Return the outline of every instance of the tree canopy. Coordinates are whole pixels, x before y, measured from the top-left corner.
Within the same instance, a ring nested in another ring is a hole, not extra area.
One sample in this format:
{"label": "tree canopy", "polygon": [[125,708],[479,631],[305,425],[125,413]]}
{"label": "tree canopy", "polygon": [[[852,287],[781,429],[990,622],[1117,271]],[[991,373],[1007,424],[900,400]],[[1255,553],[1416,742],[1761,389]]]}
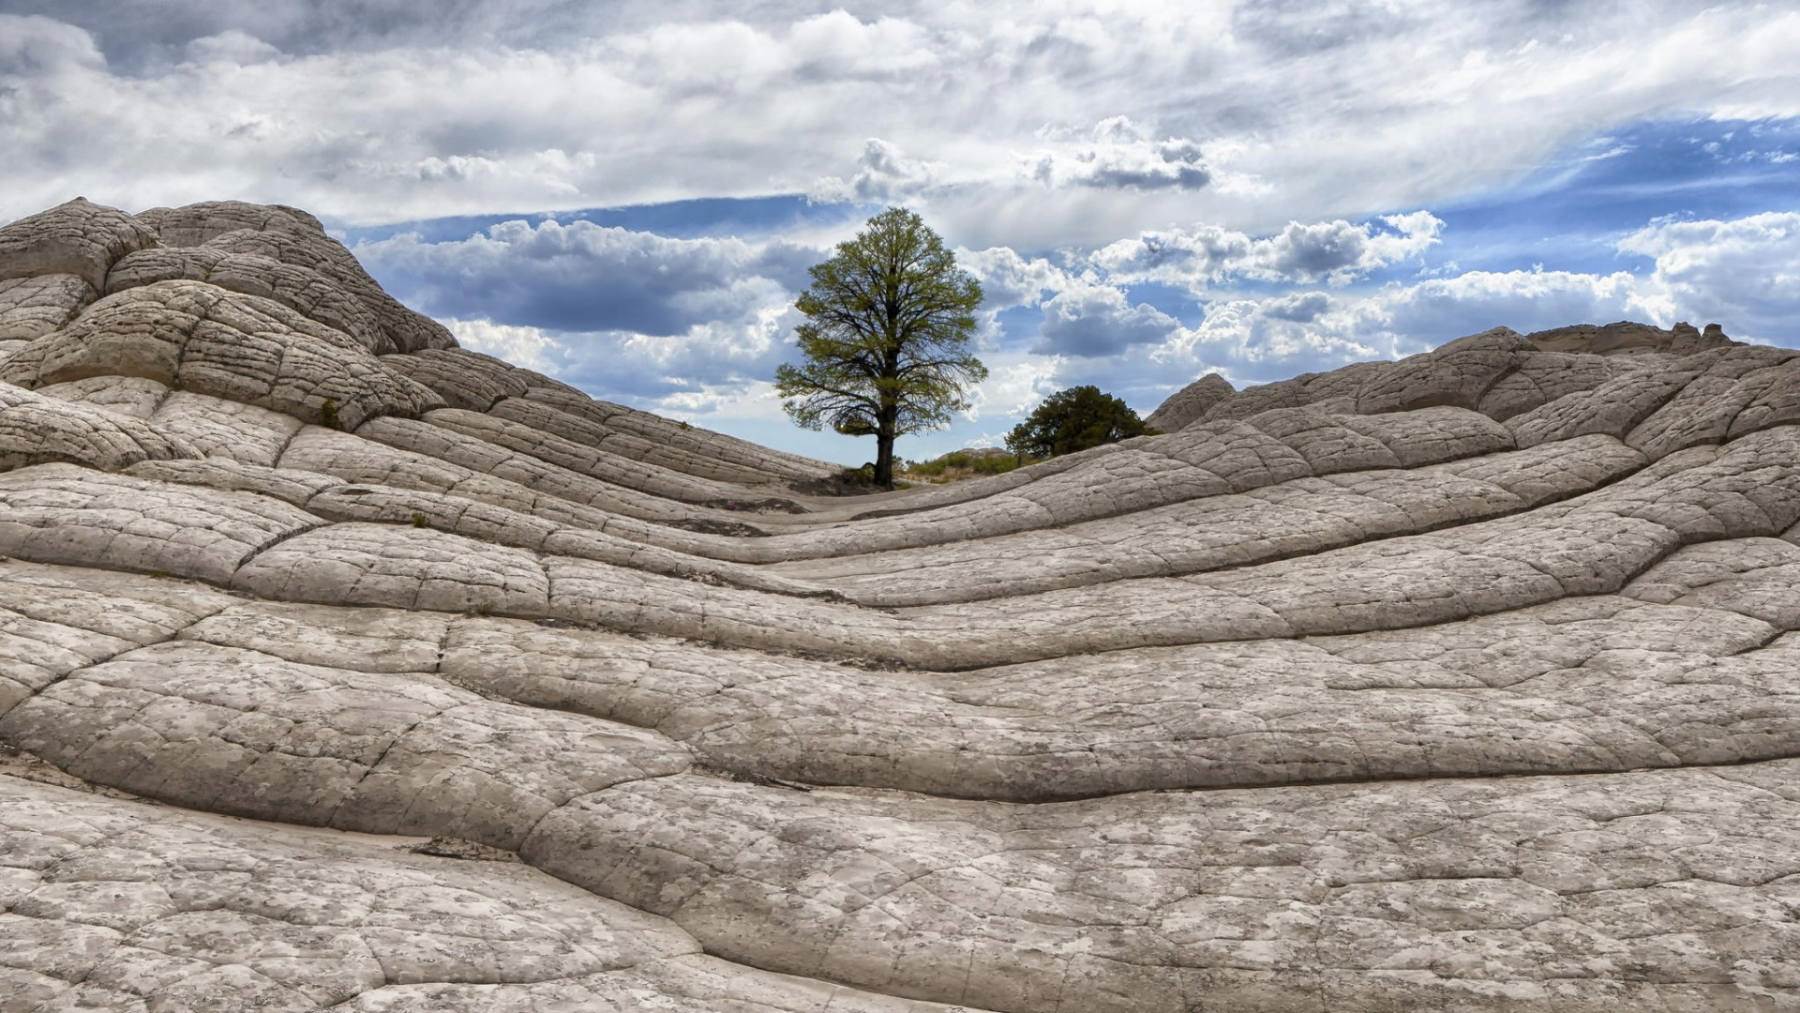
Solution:
{"label": "tree canopy", "polygon": [[1035,457],[1053,457],[1153,432],[1124,401],[1101,391],[1093,385],[1083,385],[1066,389],[1050,396],[1035,409],[1028,418],[1013,429],[1006,438],[1007,448],[1016,454]]}
{"label": "tree canopy", "polygon": [[987,377],[987,369],[969,350],[982,293],[977,280],[956,266],[954,255],[915,212],[893,207],[870,219],[856,237],[837,246],[834,256],[810,269],[811,283],[795,304],[806,320],[795,328],[804,363],[779,366],[774,380],[787,412],[801,427],[877,437],[875,483],[892,486],[895,440],[898,436],[947,425],[953,412],[967,408],[969,388]]}

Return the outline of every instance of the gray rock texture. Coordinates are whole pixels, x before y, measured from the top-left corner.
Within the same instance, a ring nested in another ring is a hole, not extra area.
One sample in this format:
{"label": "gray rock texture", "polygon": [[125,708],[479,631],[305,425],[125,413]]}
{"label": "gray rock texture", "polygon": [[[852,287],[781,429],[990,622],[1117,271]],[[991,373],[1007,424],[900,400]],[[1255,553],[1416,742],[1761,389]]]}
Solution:
{"label": "gray rock texture", "polygon": [[1161,432],[1174,432],[1203,417],[1218,402],[1233,395],[1235,390],[1230,383],[1217,373],[1209,373],[1178,391],[1145,419],[1148,426]]}
{"label": "gray rock texture", "polygon": [[1471,335],[1423,355],[1236,391],[1213,375],[1153,413],[1154,435],[951,486],[856,498],[814,495],[836,468],[588,398],[554,379],[461,349],[442,327],[394,302],[304,211],[232,202],[128,214],[77,200],[0,229],[0,1010],[647,1010],[797,1013],[980,1011],[1800,1010],[1800,351],[1735,343],[1718,330],[1621,324]]}

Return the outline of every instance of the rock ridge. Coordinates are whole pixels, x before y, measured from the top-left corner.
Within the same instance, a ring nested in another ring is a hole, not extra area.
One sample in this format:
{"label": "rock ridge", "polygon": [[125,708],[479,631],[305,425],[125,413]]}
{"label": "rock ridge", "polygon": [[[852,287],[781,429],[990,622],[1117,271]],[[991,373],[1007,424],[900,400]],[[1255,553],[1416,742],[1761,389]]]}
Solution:
{"label": "rock ridge", "polygon": [[459,1011],[566,1009],[809,1013],[1508,1010],[1800,1010],[1800,351],[1731,341],[1718,326],[1577,325],[1524,335],[1499,327],[1414,356],[1237,390],[1216,374],[1196,380],[1150,416],[1158,434],[963,483],[878,496],[822,496],[835,467],[594,399],[552,378],[459,347],[447,329],[389,297],[312,215],[293,207],[214,202],[130,214],[77,199],[0,228],[0,940],[0,1013],[72,1008]]}

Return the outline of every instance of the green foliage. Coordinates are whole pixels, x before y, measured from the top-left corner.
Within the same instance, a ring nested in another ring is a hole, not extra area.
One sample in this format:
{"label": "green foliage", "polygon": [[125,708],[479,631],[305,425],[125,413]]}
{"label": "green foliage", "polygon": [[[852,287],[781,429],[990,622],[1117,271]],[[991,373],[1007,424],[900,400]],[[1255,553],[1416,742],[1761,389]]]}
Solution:
{"label": "green foliage", "polygon": [[414,511],[411,515],[411,522],[413,527],[418,528],[424,528],[428,526],[428,518],[422,513]]}
{"label": "green foliage", "polygon": [[968,388],[986,378],[987,369],[968,349],[982,292],[976,280],[956,266],[954,256],[915,212],[892,207],[870,219],[861,233],[838,247],[832,258],[810,269],[811,283],[795,304],[807,320],[795,328],[804,364],[779,366],[774,380],[787,412],[802,427],[817,430],[828,426],[841,434],[877,436],[876,484],[893,485],[893,442],[897,436],[944,426],[955,412],[968,408]]}
{"label": "green foliage", "polygon": [[901,470],[908,477],[916,477],[928,480],[951,480],[970,477],[1003,474],[1019,467],[1028,462],[1014,454],[964,450],[957,450],[926,461],[907,462]]}
{"label": "green foliage", "polygon": [[1006,438],[1006,446],[1016,454],[1038,458],[1058,456],[1153,432],[1125,402],[1089,384],[1063,390],[1048,398],[1036,408],[1028,418],[1013,429]]}
{"label": "green foliage", "polygon": [[326,428],[335,429],[342,429],[338,414],[338,406],[336,400],[328,397],[323,400],[320,409],[320,424]]}

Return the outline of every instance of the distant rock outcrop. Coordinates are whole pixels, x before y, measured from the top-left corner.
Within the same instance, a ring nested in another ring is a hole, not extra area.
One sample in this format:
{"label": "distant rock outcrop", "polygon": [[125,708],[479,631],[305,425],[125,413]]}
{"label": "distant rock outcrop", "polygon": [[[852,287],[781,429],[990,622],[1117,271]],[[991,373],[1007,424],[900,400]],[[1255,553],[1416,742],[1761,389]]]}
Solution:
{"label": "distant rock outcrop", "polygon": [[1733,345],[1718,323],[1708,323],[1703,333],[1684,321],[1666,330],[1630,320],[1604,325],[1577,325],[1530,333],[1526,338],[1537,349],[1554,352],[1574,352],[1608,355],[1652,353],[1678,356]]}
{"label": "distant rock outcrop", "polygon": [[1470,335],[1427,354],[1236,391],[1208,376],[1151,417],[1167,431],[952,485],[851,498],[806,495],[837,468],[587,397],[555,379],[459,348],[440,326],[393,301],[304,211],[228,203],[128,214],[76,200],[0,232],[0,1010],[553,1010],[1187,1013],[1198,1010],[1800,1010],[1800,352],[1630,324]]}
{"label": "distant rock outcrop", "polygon": [[1682,322],[1667,330],[1639,323],[1621,322],[1602,326],[1578,325],[1522,335],[1504,326],[1450,341],[1430,352],[1394,362],[1363,362],[1324,374],[1309,374],[1236,392],[1216,374],[1209,374],[1168,398],[1150,417],[1165,433],[1209,421],[1247,418],[1272,409],[1305,407],[1365,415],[1440,406],[1467,408],[1502,422],[1576,392],[1591,390],[1615,378],[1666,367],[1677,370],[1692,355],[1744,347],[1726,337],[1718,324],[1709,324],[1703,333]]}
{"label": "distant rock outcrop", "polygon": [[1218,373],[1208,373],[1165,400],[1145,421],[1148,426],[1162,433],[1174,432],[1203,417],[1212,406],[1234,394],[1236,389]]}

